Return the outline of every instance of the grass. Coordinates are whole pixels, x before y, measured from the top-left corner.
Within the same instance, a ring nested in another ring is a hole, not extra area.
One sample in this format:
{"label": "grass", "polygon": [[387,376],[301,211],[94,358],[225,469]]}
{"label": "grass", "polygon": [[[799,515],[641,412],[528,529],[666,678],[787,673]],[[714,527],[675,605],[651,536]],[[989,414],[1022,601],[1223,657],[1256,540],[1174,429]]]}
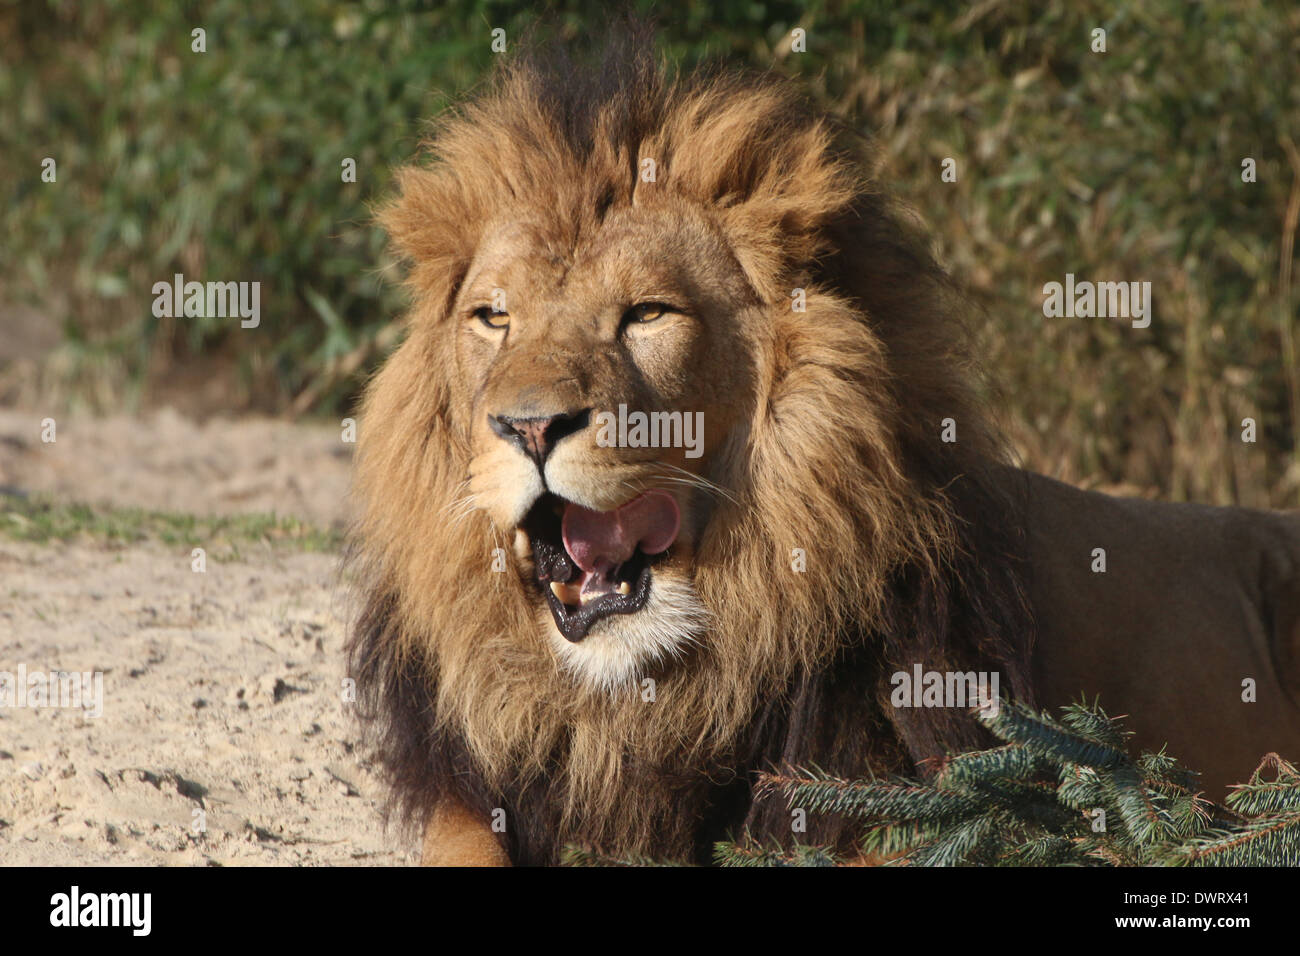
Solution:
{"label": "grass", "polygon": [[0,535],[14,540],[44,544],[59,541],[86,541],[109,546],[127,546],[151,541],[170,546],[203,547],[214,560],[238,559],[240,546],[263,544],[303,552],[333,552],[341,549],[343,532],[315,527],[296,518],[265,514],[246,514],[227,516],[206,516],[133,508],[99,507],[78,503],[64,503],[38,497],[7,496],[0,498]]}

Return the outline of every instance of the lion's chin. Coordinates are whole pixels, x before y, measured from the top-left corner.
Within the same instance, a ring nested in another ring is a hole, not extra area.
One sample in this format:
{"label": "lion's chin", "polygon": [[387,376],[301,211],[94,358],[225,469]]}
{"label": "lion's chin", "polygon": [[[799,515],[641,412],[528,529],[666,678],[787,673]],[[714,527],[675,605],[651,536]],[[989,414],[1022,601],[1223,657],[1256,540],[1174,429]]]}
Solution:
{"label": "lion's chin", "polygon": [[667,664],[683,657],[690,646],[699,643],[709,623],[710,617],[689,579],[673,574],[657,573],[650,579],[644,605],[635,613],[607,616],[592,624],[585,638],[579,642],[570,641],[558,628],[550,608],[539,609],[539,623],[545,630],[562,667],[575,679],[593,689],[606,692],[638,683]]}

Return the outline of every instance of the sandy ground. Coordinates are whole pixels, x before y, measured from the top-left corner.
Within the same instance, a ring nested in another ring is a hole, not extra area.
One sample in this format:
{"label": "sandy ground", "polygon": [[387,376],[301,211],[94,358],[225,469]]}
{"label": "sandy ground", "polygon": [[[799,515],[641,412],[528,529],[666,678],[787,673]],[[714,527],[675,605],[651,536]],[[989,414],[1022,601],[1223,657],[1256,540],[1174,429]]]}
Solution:
{"label": "sandy ground", "polygon": [[339,527],[345,522],[352,446],[342,440],[341,428],[264,419],[210,420],[199,425],[166,408],[142,418],[77,419],[54,416],[54,443],[42,442],[43,412],[0,408],[0,484],[51,494],[60,499],[199,514],[256,512],[298,516],[323,527]]}
{"label": "sandy ground", "polygon": [[[410,847],[383,828],[377,805],[382,790],[358,746],[357,728],[342,691],[342,646],[350,608],[336,557],[268,545],[240,546],[237,556],[212,555],[203,574],[192,571],[189,550],[153,543],[125,548],[86,542],[37,545],[0,537],[0,670],[102,672],[102,716],[71,708],[0,708],[0,862],[11,865],[114,864],[230,865],[407,864]],[[40,413],[0,410],[0,485],[65,499],[195,513],[275,512],[338,528],[345,522],[350,449],[334,428],[258,420],[190,422],[168,411],[144,419],[58,420],[55,444],[40,442]]]}

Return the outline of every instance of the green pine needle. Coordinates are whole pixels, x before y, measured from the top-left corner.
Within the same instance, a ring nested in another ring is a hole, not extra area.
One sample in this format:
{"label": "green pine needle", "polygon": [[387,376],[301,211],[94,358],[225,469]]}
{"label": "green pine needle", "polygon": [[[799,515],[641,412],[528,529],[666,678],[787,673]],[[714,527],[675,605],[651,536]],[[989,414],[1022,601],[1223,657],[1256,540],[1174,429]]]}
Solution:
{"label": "green pine needle", "polygon": [[[1300,866],[1300,770],[1275,754],[1268,755],[1247,782],[1234,788],[1223,808],[1203,799],[1194,790],[1195,775],[1163,751],[1129,756],[1125,746],[1131,734],[1093,702],[1064,707],[1060,721],[1012,702],[985,723],[1003,743],[987,750],[950,756],[932,779],[921,782],[897,777],[844,780],[815,767],[759,776],[754,799],[782,799],[811,816],[838,815],[864,824],[852,861],[870,860],[892,866],[1147,866]],[[850,861],[831,848],[794,843],[789,846],[760,845],[743,835],[739,841],[715,844],[713,861],[720,866],[831,866]],[[570,846],[563,861],[571,865],[647,865],[653,861],[636,858],[621,859]]]}

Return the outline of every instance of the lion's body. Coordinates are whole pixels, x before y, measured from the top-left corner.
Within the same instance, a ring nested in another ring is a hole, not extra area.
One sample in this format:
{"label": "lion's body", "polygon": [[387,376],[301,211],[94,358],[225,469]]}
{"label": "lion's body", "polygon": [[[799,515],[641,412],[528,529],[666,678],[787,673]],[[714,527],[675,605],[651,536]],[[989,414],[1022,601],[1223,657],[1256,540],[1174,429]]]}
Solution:
{"label": "lion's body", "polygon": [[[1300,754],[1300,515],[1111,497],[1027,475],[1028,591],[1038,630],[1032,663],[1040,706],[1058,706],[1085,695],[1098,698],[1110,714],[1130,714],[1136,746],[1155,750],[1168,743],[1168,751],[1200,774],[1207,795],[1220,800],[1229,784],[1245,781],[1265,753]],[[1105,549],[1106,571],[1094,572],[1093,549]],[[1254,702],[1244,700],[1247,678],[1254,683]]]}
{"label": "lion's body", "polygon": [[[410,334],[368,388],[360,439],[356,557],[366,602],[351,643],[351,665],[402,815],[429,825],[424,850],[429,862],[492,862],[494,840],[512,862],[554,863],[566,842],[665,859],[707,860],[712,840],[739,835],[790,842],[789,809],[752,791],[756,771],[813,764],[840,774],[925,771],[926,762],[986,740],[966,707],[893,707],[890,676],[900,671],[997,672],[1003,695],[1038,704],[1101,691],[1107,708],[1130,708],[1147,739],[1177,739],[1223,783],[1269,749],[1300,750],[1292,706],[1297,536],[1292,518],[1116,503],[1010,470],[973,378],[961,301],[908,216],[870,181],[872,158],[780,80],[724,75],[667,80],[635,37],[593,74],[549,58],[512,65],[486,94],[443,123],[432,166],[407,170],[383,221],[412,266]],[[616,407],[699,415],[705,430],[697,449],[607,446],[596,423]],[[842,822],[814,821],[803,840],[842,840]],[[1092,548],[1107,548],[1108,572],[1091,575]],[[1259,703],[1241,703],[1241,679],[1257,679]],[[1210,654],[1221,686],[1195,660]],[[959,440],[940,440],[950,419]]]}

